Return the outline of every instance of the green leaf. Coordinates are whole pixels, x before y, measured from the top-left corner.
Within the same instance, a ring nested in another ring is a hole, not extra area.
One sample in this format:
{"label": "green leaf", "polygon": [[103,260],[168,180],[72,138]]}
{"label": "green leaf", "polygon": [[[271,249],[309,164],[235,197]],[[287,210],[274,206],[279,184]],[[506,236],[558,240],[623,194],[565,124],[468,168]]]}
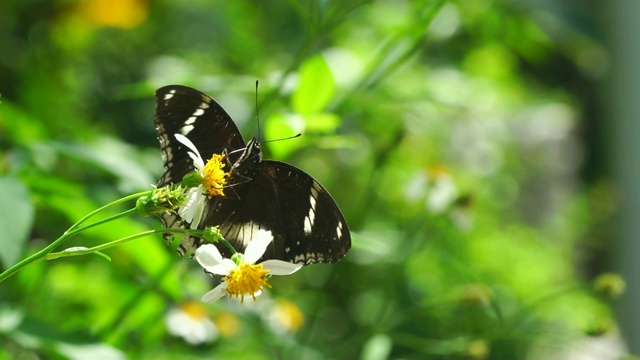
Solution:
{"label": "green leaf", "polygon": [[322,112],[328,105],[335,93],[336,87],[333,76],[324,58],[320,55],[316,55],[306,60],[300,67],[298,87],[292,95],[292,107],[297,113],[304,114],[308,114],[318,112]]}
{"label": "green leaf", "polygon": [[17,263],[22,253],[32,225],[34,210],[33,205],[28,196],[28,190],[18,179],[8,176],[4,177],[0,177],[0,211],[0,249],[0,260],[6,268]]}
{"label": "green leaf", "polygon": [[316,114],[312,114],[304,117],[305,119],[306,127],[309,132],[324,133],[333,133],[337,128],[340,124],[340,118],[338,115],[331,113],[318,113]]}
{"label": "green leaf", "polygon": [[[298,133],[303,133],[305,130],[305,123],[303,118],[297,115],[286,113],[274,113],[269,116],[265,123],[265,138],[271,140],[287,138]],[[273,158],[280,159],[285,159],[292,153],[303,145],[303,143],[300,138],[283,141],[270,142],[268,146]]]}

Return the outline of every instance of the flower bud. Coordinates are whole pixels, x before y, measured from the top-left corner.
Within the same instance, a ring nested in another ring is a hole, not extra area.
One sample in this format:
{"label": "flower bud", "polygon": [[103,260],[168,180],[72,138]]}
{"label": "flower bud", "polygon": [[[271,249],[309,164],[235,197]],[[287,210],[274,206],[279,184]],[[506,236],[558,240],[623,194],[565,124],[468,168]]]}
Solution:
{"label": "flower bud", "polygon": [[176,184],[175,186],[168,186],[152,190],[146,195],[139,198],[136,203],[136,208],[139,214],[145,216],[156,215],[164,213],[168,213],[177,209],[185,200],[185,188]]}

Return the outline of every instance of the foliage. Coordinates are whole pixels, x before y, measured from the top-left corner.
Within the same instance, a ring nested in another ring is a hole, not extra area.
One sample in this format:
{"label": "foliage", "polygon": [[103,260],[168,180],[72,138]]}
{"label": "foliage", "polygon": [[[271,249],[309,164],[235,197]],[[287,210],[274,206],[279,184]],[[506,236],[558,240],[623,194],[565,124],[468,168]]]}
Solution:
{"label": "foliage", "polygon": [[[589,249],[596,248],[615,203],[607,182],[581,176],[585,152],[579,132],[586,106],[582,90],[601,74],[607,54],[599,41],[550,10],[528,8],[519,2],[419,0],[409,1],[330,1],[248,2],[115,0],[55,1],[7,1],[0,5],[0,81],[1,262],[3,270],[46,246],[86,213],[129,193],[148,190],[163,170],[153,124],[153,90],[171,83],[193,86],[213,96],[227,109],[247,138],[257,134],[254,81],[260,80],[257,97],[262,136],[269,141],[303,133],[302,138],[265,144],[266,156],[290,162],[312,174],[331,191],[348,219],[354,240],[351,252],[339,264],[308,266],[292,276],[272,279],[273,288],[253,303],[225,299],[203,309],[217,327],[217,340],[194,346],[169,333],[164,323],[168,312],[185,301],[197,299],[213,286],[194,261],[181,258],[157,236],[140,239],[106,251],[112,262],[93,255],[33,263],[0,285],[0,358],[102,358],[371,359],[497,359],[538,358],[567,353],[578,340],[611,334],[615,326],[608,298],[590,287],[593,276],[607,268]],[[156,221],[131,217],[70,240],[65,246],[92,246],[160,226]],[[189,302],[189,311],[203,311]]]}

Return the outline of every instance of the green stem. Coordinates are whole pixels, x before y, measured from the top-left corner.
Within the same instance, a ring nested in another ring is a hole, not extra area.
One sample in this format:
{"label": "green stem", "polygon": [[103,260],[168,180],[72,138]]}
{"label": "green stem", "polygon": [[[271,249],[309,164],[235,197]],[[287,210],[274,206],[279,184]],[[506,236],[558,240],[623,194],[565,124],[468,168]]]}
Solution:
{"label": "green stem", "polygon": [[[150,230],[146,231],[136,234],[124,237],[104,244],[89,248],[81,250],[65,251],[50,253],[45,256],[45,259],[50,260],[56,259],[62,257],[77,256],[89,254],[97,252],[102,250],[107,249],[125,242],[149,235],[157,233],[162,233],[167,232],[167,229],[158,229],[154,230]],[[183,229],[172,229],[175,230],[185,230]]]}
{"label": "green stem", "polygon": [[106,209],[111,207],[143,196],[148,194],[154,190],[145,191],[129,195],[125,197],[103,206],[93,211],[82,218],[77,222],[70,227],[65,233],[65,234],[77,229],[83,223],[91,217],[100,212]]}
{"label": "green stem", "polygon": [[38,260],[42,258],[51,251],[55,248],[69,236],[65,234],[41,250],[22,260],[5,271],[0,275],[0,282],[4,281],[4,280],[12,275],[27,265]]}
{"label": "green stem", "polygon": [[221,239],[217,241],[219,241],[223,242],[230,250],[232,255],[237,253],[237,252],[233,247],[226,239],[222,238]]}
{"label": "green stem", "polygon": [[136,199],[150,192],[146,191],[130,195],[98,208],[82,218],[68,229],[63,235],[41,250],[22,260],[0,274],[0,283],[24,267],[31,263],[43,258],[67,239],[79,232],[109,221],[111,221],[130,214],[136,209],[129,210],[89,225],[84,227],[80,226],[87,220],[101,211],[130,200]]}
{"label": "green stem", "polygon": [[161,229],[150,230],[128,236],[97,246],[81,250],[65,251],[50,253],[45,256],[45,259],[50,260],[56,259],[62,257],[77,256],[89,254],[113,247],[122,243],[146,236],[158,233],[165,233],[169,232],[186,234],[190,233],[193,234],[193,230],[181,228],[165,228]]}
{"label": "green stem", "polygon": [[82,227],[76,227],[73,231],[67,230],[66,234],[67,238],[72,236],[78,233],[91,228],[108,222],[113,221],[137,212],[137,208],[133,208],[117,214],[90,224],[86,226]]}

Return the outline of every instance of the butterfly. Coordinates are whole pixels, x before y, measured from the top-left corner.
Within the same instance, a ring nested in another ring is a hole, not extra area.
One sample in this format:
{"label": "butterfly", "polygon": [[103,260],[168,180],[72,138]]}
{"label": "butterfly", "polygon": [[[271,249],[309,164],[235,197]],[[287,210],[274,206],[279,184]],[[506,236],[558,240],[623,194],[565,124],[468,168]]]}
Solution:
{"label": "butterfly", "polygon": [[[187,146],[176,138],[175,134],[180,134],[189,139],[205,162],[215,154],[225,154],[230,170],[228,183],[225,187],[225,196],[214,196],[205,200],[204,213],[198,224],[191,224],[176,213],[166,213],[160,216],[164,228],[189,228],[200,229],[218,225],[223,236],[238,252],[242,252],[259,230],[271,231],[273,239],[260,261],[274,259],[303,264],[334,262],[342,258],[351,247],[351,237],[347,223],[340,209],[327,190],[307,173],[287,163],[262,159],[261,147],[256,137],[245,143],[239,130],[225,110],[211,97],[195,89],[179,85],[169,85],[156,90],[156,112],[154,118],[162,153],[165,171],[159,182],[158,187],[179,183],[185,175],[193,172],[195,168]],[[183,255],[195,249],[204,242],[201,238],[185,235],[178,247],[178,254]],[[223,256],[230,257],[230,250],[220,243],[216,243]]]}

